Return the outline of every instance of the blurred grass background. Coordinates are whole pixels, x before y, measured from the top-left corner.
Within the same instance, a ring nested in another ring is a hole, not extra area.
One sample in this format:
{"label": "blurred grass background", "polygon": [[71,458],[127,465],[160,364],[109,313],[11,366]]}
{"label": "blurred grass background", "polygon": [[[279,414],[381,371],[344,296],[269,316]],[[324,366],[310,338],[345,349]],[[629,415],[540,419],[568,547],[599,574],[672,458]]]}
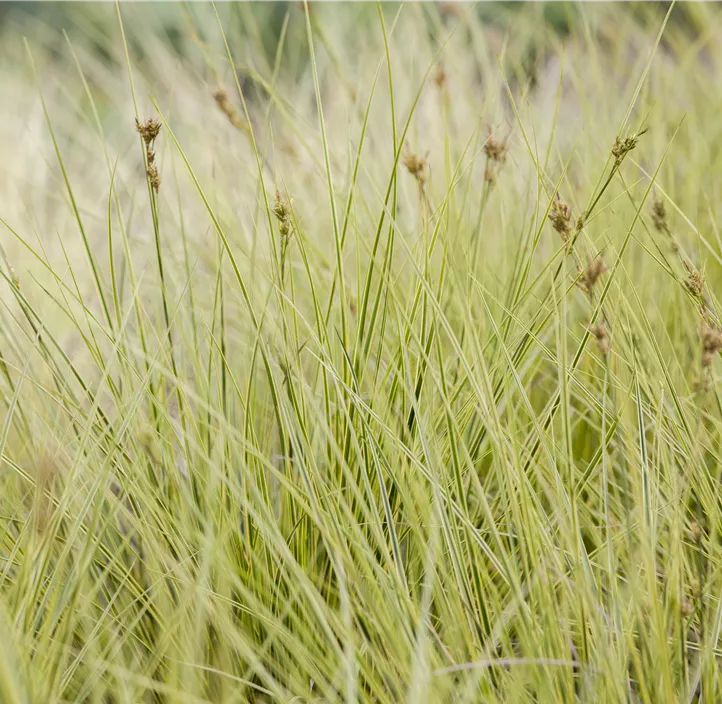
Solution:
{"label": "blurred grass background", "polygon": [[[560,37],[566,36],[579,19],[579,4],[571,2],[541,2],[530,4],[511,2],[477,3],[472,9],[472,3],[451,2],[429,3],[426,12],[429,16],[455,17],[467,11],[488,26],[507,34],[533,22],[538,31],[528,38],[529,47],[518,47],[529,52],[527,61],[534,62],[537,51],[548,43],[543,34],[548,30]],[[91,38],[99,55],[103,54],[103,37],[113,25],[114,12],[111,6],[101,3],[65,2],[21,2],[11,0],[0,5],[0,26],[21,32],[37,22],[67,32],[72,36]],[[303,3],[285,2],[247,2],[242,7],[229,11],[239,19],[234,29],[239,37],[252,30],[266,51],[266,59],[273,57],[286,13],[293,7],[301,7]],[[187,27],[175,3],[147,2],[142,13],[181,56],[189,53]],[[669,6],[669,2],[608,2],[610,15],[622,24],[625,20],[646,22],[661,21]],[[326,13],[352,13],[357,17],[361,27],[373,25],[376,13],[371,3],[311,3],[311,7]],[[688,30],[691,36],[704,30],[704,14],[697,11],[694,3],[679,5],[670,24]],[[391,14],[399,5],[387,2],[383,4]],[[252,17],[253,31],[242,19]]]}

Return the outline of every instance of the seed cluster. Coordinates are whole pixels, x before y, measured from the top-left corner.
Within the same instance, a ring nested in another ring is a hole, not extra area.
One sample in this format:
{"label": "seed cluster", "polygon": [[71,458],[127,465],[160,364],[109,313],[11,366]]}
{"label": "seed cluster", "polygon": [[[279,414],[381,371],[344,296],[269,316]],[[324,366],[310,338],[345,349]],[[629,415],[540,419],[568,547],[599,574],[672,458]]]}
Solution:
{"label": "seed cluster", "polygon": [[434,75],[434,81],[438,88],[443,91],[446,85],[447,79],[447,73],[443,63],[439,62],[436,68]]}
{"label": "seed cluster", "polygon": [[596,258],[588,262],[586,268],[580,271],[580,276],[577,283],[582,290],[588,293],[591,293],[596,283],[603,273],[607,271],[607,267],[602,256],[597,256]]}
{"label": "seed cluster", "polygon": [[284,255],[291,237],[293,229],[292,214],[292,199],[283,197],[277,189],[275,202],[273,206],[273,212],[279,222],[279,230],[281,237],[281,250]]}
{"label": "seed cluster", "polygon": [[699,271],[691,267],[691,264],[684,262],[688,272],[688,278],[685,285],[690,294],[694,296],[697,300],[702,300],[704,295],[704,289],[705,283],[703,274]]}
{"label": "seed cluster", "polygon": [[233,126],[247,134],[249,131],[247,122],[243,117],[240,112],[230,99],[227,91],[223,86],[218,86],[213,93],[213,97],[220,111],[224,113]]}
{"label": "seed cluster", "polygon": [[285,274],[286,254],[293,232],[292,207],[293,203],[292,199],[282,196],[277,188],[275,202],[271,209],[279,222],[280,244],[280,262],[281,278],[283,281]]}
{"label": "seed cluster", "polygon": [[564,243],[568,242],[569,236],[571,229],[572,212],[570,207],[561,197],[557,195],[552,203],[548,217],[554,228],[560,235]]}
{"label": "seed cluster", "polygon": [[596,323],[588,327],[590,333],[595,339],[599,351],[602,356],[605,357],[609,354],[611,348],[611,344],[606,327],[600,323]]}
{"label": "seed cluster", "polygon": [[664,202],[661,198],[656,197],[653,202],[652,209],[652,221],[655,229],[669,239],[672,249],[675,253],[679,251],[679,248],[675,240],[672,235]]}
{"label": "seed cluster", "polygon": [[648,130],[644,129],[636,134],[629,137],[622,138],[617,136],[611,150],[612,155],[615,160],[615,167],[619,167],[619,166],[627,155],[630,152],[636,147],[640,137]]}
{"label": "seed cluster", "polygon": [[499,173],[506,161],[508,150],[508,136],[501,141],[494,138],[492,131],[490,127],[488,137],[484,146],[484,151],[487,158],[484,178],[490,187],[495,184]]}
{"label": "seed cluster", "polygon": [[428,172],[428,165],[425,159],[408,151],[403,160],[404,165],[407,169],[416,179],[420,187],[423,188],[427,180]]}
{"label": "seed cluster", "polygon": [[156,163],[156,155],[153,146],[161,128],[161,123],[157,120],[151,117],[141,123],[136,117],[136,130],[141,136],[145,145],[146,155],[146,172],[150,183],[157,194],[161,183],[159,172]]}
{"label": "seed cluster", "polygon": [[702,343],[703,349],[702,364],[703,368],[707,368],[711,366],[713,359],[722,348],[722,331],[706,323],[704,323],[702,331]]}
{"label": "seed cluster", "polygon": [[670,233],[664,201],[660,199],[656,198],[653,203],[652,214],[652,218],[655,229],[666,234]]}

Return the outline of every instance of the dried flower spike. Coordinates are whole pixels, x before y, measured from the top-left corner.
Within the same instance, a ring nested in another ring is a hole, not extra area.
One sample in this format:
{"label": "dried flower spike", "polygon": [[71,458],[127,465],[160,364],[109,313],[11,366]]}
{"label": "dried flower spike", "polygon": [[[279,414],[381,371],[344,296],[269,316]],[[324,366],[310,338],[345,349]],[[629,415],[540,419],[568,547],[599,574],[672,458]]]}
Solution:
{"label": "dried flower spike", "polygon": [[229,98],[227,90],[223,86],[218,86],[213,93],[214,99],[218,107],[226,116],[233,126],[242,131],[248,133],[249,131],[248,125],[239,111]]}
{"label": "dried flower spike", "polygon": [[[709,323],[707,317],[705,317],[702,328],[701,338],[702,344],[702,357],[701,361],[702,369],[702,379],[696,383],[696,386],[703,391],[708,391],[711,378],[711,367],[715,357],[722,348],[722,332],[715,326]],[[698,530],[700,524],[696,524]]]}
{"label": "dried flower spike", "polygon": [[595,284],[600,277],[607,269],[606,265],[602,257],[598,256],[587,264],[587,266],[581,273],[578,284],[584,291],[588,293],[592,291]]}
{"label": "dried flower spike", "polygon": [[159,173],[157,167],[154,162],[149,160],[149,163],[147,169],[147,175],[152,187],[157,194],[159,192],[160,182],[161,182]]}
{"label": "dried flower spike", "polygon": [[155,162],[155,153],[153,148],[153,144],[159,133],[161,128],[161,123],[154,118],[150,118],[141,123],[136,117],[136,130],[141,136],[145,144],[146,158],[146,173],[149,181],[153,189],[158,193],[161,181],[159,172]]}
{"label": "dried flower spike", "polygon": [[702,273],[694,269],[687,261],[684,264],[688,273],[688,277],[685,283],[686,288],[693,296],[699,300],[703,300],[704,292],[704,277]]}
{"label": "dried flower spike", "polygon": [[146,147],[149,147],[157,137],[160,131],[162,125],[159,121],[151,117],[141,123],[136,117],[136,131],[140,134],[146,145]]}
{"label": "dried flower spike", "polygon": [[496,179],[496,173],[492,162],[488,161],[485,168],[484,180],[491,185],[493,185]]}
{"label": "dried flower spike", "polygon": [[488,159],[493,161],[500,165],[505,163],[508,149],[507,137],[501,141],[495,139],[491,128],[489,128],[489,135],[484,146],[484,151]]}
{"label": "dried flower spike", "polygon": [[447,79],[447,74],[443,63],[439,62],[436,69],[434,76],[434,81],[437,86],[442,91],[445,87]]}
{"label": "dried flower spike", "polygon": [[619,166],[627,155],[630,152],[636,147],[640,137],[647,132],[647,127],[645,129],[630,137],[621,138],[617,136],[611,150],[611,152],[615,160],[615,167]]}
{"label": "dried flower spike", "polygon": [[666,234],[670,234],[669,226],[668,226],[666,210],[664,203],[661,199],[655,198],[652,208],[652,218],[655,229]]}
{"label": "dried flower spike", "polygon": [[414,176],[421,187],[423,187],[427,178],[427,163],[425,159],[415,154],[408,152],[404,157],[403,162],[408,171]]}
{"label": "dried flower spike", "polygon": [[572,216],[571,208],[562,198],[557,195],[552,203],[548,218],[552,223],[554,228],[560,235],[563,241],[567,242],[569,238],[571,220]]}
{"label": "dried flower spike", "polygon": [[590,325],[588,329],[590,333],[595,339],[599,351],[605,358],[608,354],[611,347],[611,343],[606,329],[604,325],[600,323]]}
{"label": "dried flower spike", "polygon": [[487,140],[483,148],[487,158],[484,178],[491,188],[496,181],[498,173],[506,161],[508,146],[508,137],[501,141],[495,139],[490,127]]}
{"label": "dried flower spike", "polygon": [[293,231],[292,210],[292,199],[283,197],[278,189],[276,191],[276,198],[272,209],[275,216],[279,222],[280,244],[280,269],[281,281],[283,282],[285,278],[286,255]]}
{"label": "dried flower spike", "polygon": [[292,199],[284,198],[278,189],[276,192],[276,200],[273,207],[274,214],[278,219],[282,221],[290,217],[292,203]]}
{"label": "dried flower spike", "polygon": [[283,197],[277,189],[275,202],[273,206],[273,212],[280,224],[279,229],[282,239],[282,246],[286,246],[292,231],[292,199]]}
{"label": "dried flower spike", "polygon": [[703,349],[702,364],[704,368],[710,367],[714,358],[722,348],[722,331],[704,322],[702,332],[702,345]]}

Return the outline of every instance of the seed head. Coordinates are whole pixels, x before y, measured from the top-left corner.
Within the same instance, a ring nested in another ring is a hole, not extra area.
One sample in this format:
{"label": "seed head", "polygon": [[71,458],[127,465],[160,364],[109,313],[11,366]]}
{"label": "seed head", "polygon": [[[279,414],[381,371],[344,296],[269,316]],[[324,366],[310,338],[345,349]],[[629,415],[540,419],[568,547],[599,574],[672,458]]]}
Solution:
{"label": "seed head", "polygon": [[490,189],[495,183],[499,172],[506,161],[508,149],[508,136],[501,141],[495,139],[491,128],[489,126],[489,134],[483,148],[486,155],[486,164],[484,178]]}
{"label": "seed head", "polygon": [[292,199],[283,197],[278,189],[276,192],[276,200],[273,209],[274,215],[281,221],[289,219],[291,214]]}
{"label": "seed head", "polygon": [[501,141],[495,139],[491,128],[489,128],[489,135],[484,146],[484,151],[488,159],[500,165],[505,163],[508,150],[508,137]]}
{"label": "seed head", "polygon": [[655,198],[652,208],[652,218],[655,229],[666,234],[669,234],[669,226],[668,226],[666,209],[663,200]]}
{"label": "seed head", "polygon": [[153,189],[158,193],[161,181],[160,176],[155,160],[155,153],[153,147],[154,142],[160,132],[161,124],[157,119],[149,118],[141,123],[136,117],[136,130],[141,136],[145,144],[146,160],[146,173],[149,181]]}
{"label": "seed head", "polygon": [[291,235],[293,226],[292,221],[292,199],[283,197],[277,189],[275,202],[273,206],[273,213],[279,221],[279,231],[281,235],[282,248],[286,246]]}
{"label": "seed head", "polygon": [[434,81],[437,86],[442,91],[445,87],[447,79],[447,74],[443,63],[439,62],[436,69],[434,76]]}
{"label": "seed head", "polygon": [[600,323],[596,323],[588,327],[590,333],[595,339],[599,352],[605,357],[607,356],[611,348],[611,344],[608,333],[605,326]]}
{"label": "seed head", "polygon": [[427,178],[427,163],[425,159],[415,154],[408,152],[404,157],[403,162],[408,171],[414,176],[421,187],[423,187]]}
{"label": "seed head", "polygon": [[696,270],[687,262],[684,263],[688,273],[688,277],[685,283],[686,288],[693,296],[699,300],[703,300],[704,292],[704,276],[700,271]]}
{"label": "seed head", "polygon": [[161,181],[159,172],[157,167],[154,161],[149,161],[147,171],[147,175],[153,189],[158,193]]}
{"label": "seed head", "polygon": [[578,284],[585,292],[590,293],[597,281],[603,273],[607,271],[606,265],[601,255],[588,262],[586,268],[582,271]]}
{"label": "seed head", "polygon": [[571,208],[560,196],[556,195],[549,212],[548,218],[552,223],[554,228],[560,235],[565,243],[568,241],[572,216]]}
{"label": "seed head", "polygon": [[703,350],[702,361],[702,365],[705,369],[710,367],[715,357],[722,348],[722,331],[704,322],[702,332],[702,346]]}
{"label": "seed head", "polygon": [[640,137],[647,131],[646,127],[645,129],[629,137],[622,138],[617,136],[611,150],[611,152],[615,160],[615,167],[619,166],[627,155],[630,152],[636,147]]}
{"label": "seed head", "polygon": [[220,111],[224,113],[233,126],[242,131],[248,133],[249,129],[246,121],[243,117],[240,112],[230,99],[227,91],[223,86],[218,86],[213,93],[214,99]]}
{"label": "seed head", "polygon": [[151,117],[141,123],[136,117],[135,124],[136,122],[136,131],[140,134],[146,145],[147,148],[152,144],[157,137],[160,131],[162,125],[159,121]]}
{"label": "seed head", "polygon": [[490,186],[494,184],[496,180],[496,172],[493,165],[492,161],[488,161],[485,168],[484,179]]}

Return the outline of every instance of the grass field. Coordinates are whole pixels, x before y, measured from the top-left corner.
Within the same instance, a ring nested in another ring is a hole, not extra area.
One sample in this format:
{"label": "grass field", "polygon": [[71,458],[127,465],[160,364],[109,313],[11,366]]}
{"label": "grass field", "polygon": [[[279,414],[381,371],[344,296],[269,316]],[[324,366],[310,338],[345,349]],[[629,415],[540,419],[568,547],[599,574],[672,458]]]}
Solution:
{"label": "grass field", "polygon": [[422,703],[531,702],[720,702],[722,642],[721,368],[722,202],[722,11],[715,4],[311,4],[102,4],[6,8],[0,20],[0,675],[1,704],[267,702]]}

